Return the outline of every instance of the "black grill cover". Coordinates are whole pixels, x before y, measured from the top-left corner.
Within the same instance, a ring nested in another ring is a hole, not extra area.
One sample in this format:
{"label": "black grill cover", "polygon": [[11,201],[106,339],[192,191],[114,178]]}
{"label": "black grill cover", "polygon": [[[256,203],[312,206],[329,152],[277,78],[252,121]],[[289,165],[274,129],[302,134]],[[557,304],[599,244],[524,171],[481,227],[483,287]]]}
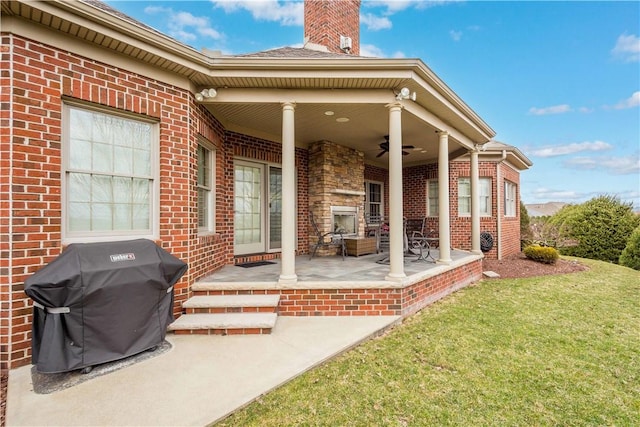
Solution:
{"label": "black grill cover", "polygon": [[32,334],[32,361],[39,372],[50,373],[69,371],[115,360],[133,355],[156,346],[164,340],[167,327],[173,320],[173,286],[187,270],[188,265],[149,240],[139,239],[127,241],[80,244],[71,244],[57,258],[34,274],[25,281],[25,293],[34,300],[34,310]]}

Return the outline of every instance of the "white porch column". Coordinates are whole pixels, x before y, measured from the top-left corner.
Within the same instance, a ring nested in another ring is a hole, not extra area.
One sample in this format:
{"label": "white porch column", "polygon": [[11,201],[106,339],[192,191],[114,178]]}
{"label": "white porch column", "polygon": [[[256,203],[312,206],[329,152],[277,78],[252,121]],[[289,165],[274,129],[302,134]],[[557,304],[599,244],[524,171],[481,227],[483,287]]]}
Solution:
{"label": "white porch column", "polygon": [[389,112],[389,227],[390,248],[389,251],[390,269],[386,279],[394,281],[399,281],[406,276],[404,272],[404,247],[403,206],[402,158],[402,139],[401,116],[402,105],[398,102],[387,105]]}
{"label": "white porch column", "polygon": [[294,116],[295,104],[291,102],[286,102],[282,104],[283,113],[282,122],[282,223],[283,224],[281,234],[282,243],[281,254],[281,271],[279,279],[279,283],[293,283],[297,282],[297,276],[295,270],[295,250],[296,232],[294,224],[296,224],[295,211],[296,211],[295,182],[295,118]]}
{"label": "white porch column", "polygon": [[479,176],[478,153],[477,147],[470,152],[470,173],[471,195],[471,252],[475,254],[482,254],[480,246],[480,222],[479,189]]}
{"label": "white porch column", "polygon": [[450,233],[450,211],[449,188],[449,167],[448,140],[449,134],[445,131],[441,131],[439,138],[438,169],[439,205],[439,256],[438,263],[448,264],[452,262],[450,250],[451,246]]}

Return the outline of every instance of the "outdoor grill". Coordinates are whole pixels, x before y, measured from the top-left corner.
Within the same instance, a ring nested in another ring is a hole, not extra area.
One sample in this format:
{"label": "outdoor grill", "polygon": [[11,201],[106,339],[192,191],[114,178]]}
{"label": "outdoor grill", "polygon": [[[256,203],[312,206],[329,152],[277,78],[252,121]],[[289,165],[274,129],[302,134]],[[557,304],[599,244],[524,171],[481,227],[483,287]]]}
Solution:
{"label": "outdoor grill", "polygon": [[173,286],[187,270],[188,265],[149,240],[139,239],[126,241],[79,244],[71,244],[55,259],[25,281],[25,292],[33,300],[32,361],[40,373],[54,373],[81,369],[90,370],[92,366],[127,357],[155,347],[163,342],[167,327],[173,320]]}

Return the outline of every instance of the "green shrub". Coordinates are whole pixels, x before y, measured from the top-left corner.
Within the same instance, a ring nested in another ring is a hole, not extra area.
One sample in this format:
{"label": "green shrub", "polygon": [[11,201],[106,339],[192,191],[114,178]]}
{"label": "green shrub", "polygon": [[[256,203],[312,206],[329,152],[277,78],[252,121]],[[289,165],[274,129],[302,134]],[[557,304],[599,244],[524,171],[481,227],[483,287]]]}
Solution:
{"label": "green shrub", "polygon": [[530,224],[531,220],[525,205],[521,200],[520,202],[520,230],[521,246],[521,250],[530,244],[533,237]]}
{"label": "green shrub", "polygon": [[566,206],[550,219],[550,224],[557,229],[558,237],[557,246],[562,254],[617,263],[624,248],[632,232],[640,223],[640,217],[634,214],[631,203],[623,203],[615,196],[602,195],[579,205],[570,205]]}
{"label": "green shrub", "polygon": [[555,248],[546,246],[542,246],[535,244],[529,246],[524,249],[524,253],[526,257],[534,261],[543,263],[548,264],[555,264],[559,257],[559,252]]}
{"label": "green shrub", "polygon": [[628,267],[632,268],[636,270],[640,270],[640,225],[632,233],[624,250],[623,250],[619,259],[619,264]]}

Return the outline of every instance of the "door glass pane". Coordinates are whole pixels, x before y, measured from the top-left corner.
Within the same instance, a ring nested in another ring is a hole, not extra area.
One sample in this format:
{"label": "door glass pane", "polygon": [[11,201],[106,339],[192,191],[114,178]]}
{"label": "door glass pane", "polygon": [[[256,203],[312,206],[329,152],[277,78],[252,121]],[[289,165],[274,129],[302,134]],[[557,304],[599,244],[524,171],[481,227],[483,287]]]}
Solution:
{"label": "door glass pane", "polygon": [[269,178],[269,249],[277,249],[281,248],[281,241],[282,223],[281,219],[282,215],[282,172],[280,168],[270,167]]}
{"label": "door glass pane", "polygon": [[261,241],[261,168],[245,165],[235,165],[235,199],[234,203],[235,207],[235,245],[258,243]]}

